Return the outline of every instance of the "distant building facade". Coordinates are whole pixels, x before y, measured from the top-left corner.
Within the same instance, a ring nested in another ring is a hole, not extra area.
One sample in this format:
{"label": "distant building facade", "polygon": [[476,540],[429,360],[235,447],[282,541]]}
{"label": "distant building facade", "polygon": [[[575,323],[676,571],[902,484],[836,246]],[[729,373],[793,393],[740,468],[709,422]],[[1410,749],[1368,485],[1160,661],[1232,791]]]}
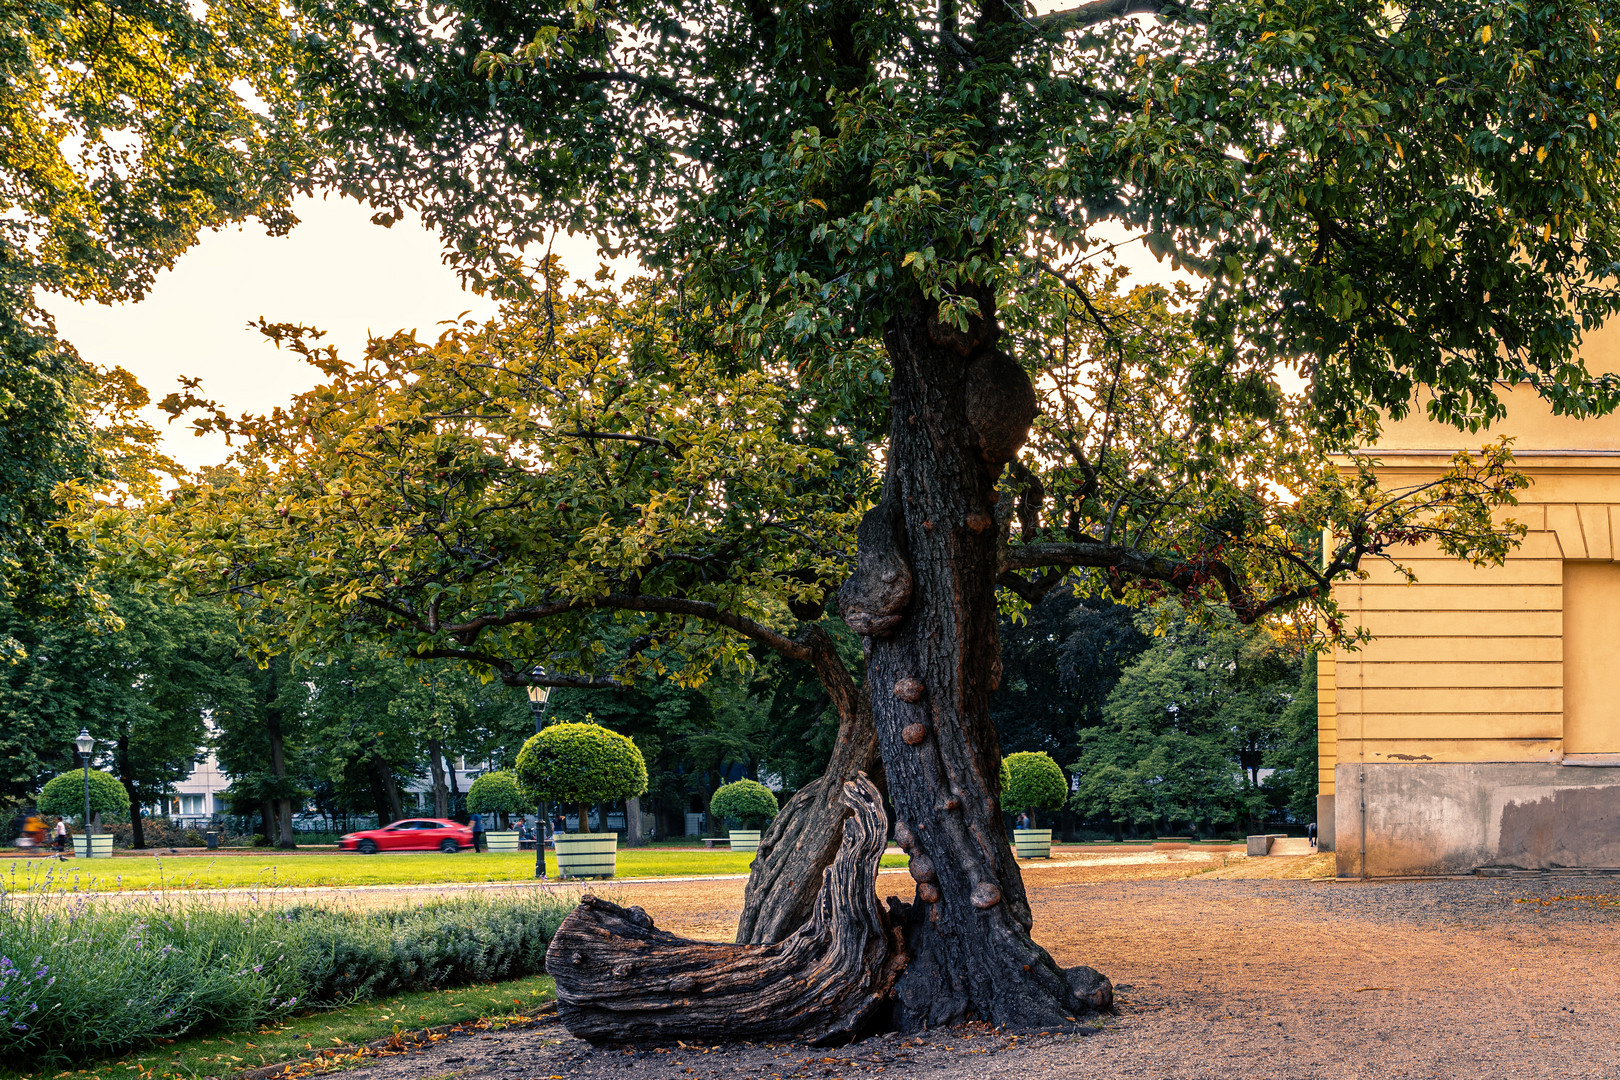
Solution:
{"label": "distant building facade", "polygon": [[[1513,437],[1517,467],[1534,482],[1504,514],[1529,528],[1522,546],[1500,567],[1477,568],[1431,549],[1395,553],[1419,578],[1411,586],[1383,565],[1369,565],[1369,578],[1337,585],[1333,593],[1351,624],[1365,625],[1375,638],[1358,651],[1339,650],[1322,658],[1319,669],[1319,826],[1343,876],[1466,873],[1485,868],[1620,867],[1620,695],[1615,658],[1620,645],[1620,416],[1581,421],[1556,417],[1530,388],[1508,391],[1508,417],[1485,435],[1465,434],[1415,415],[1387,426],[1373,454],[1387,488],[1409,487],[1446,469],[1451,454],[1505,433]],[[1620,367],[1620,335],[1606,328],[1588,348],[1594,371]]]}

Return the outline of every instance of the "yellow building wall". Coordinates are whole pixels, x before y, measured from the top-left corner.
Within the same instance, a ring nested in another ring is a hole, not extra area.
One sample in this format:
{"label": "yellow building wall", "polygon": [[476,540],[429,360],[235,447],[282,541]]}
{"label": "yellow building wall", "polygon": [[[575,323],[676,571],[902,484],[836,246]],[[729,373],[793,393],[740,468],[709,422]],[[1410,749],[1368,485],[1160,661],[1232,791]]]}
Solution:
{"label": "yellow building wall", "polygon": [[[1367,579],[1339,584],[1333,592],[1351,624],[1366,626],[1374,639],[1358,650],[1334,650],[1319,665],[1319,765],[1323,795],[1334,795],[1334,766],[1357,763],[1561,762],[1571,754],[1620,754],[1620,686],[1612,676],[1620,650],[1620,424],[1620,415],[1582,422],[1554,416],[1530,389],[1518,388],[1508,393],[1509,417],[1487,434],[1465,434],[1415,416],[1389,424],[1371,454],[1379,459],[1382,482],[1392,490],[1418,483],[1444,469],[1449,454],[1506,433],[1514,436],[1516,464],[1533,482],[1505,514],[1529,528],[1523,543],[1501,567],[1474,567],[1428,547],[1392,551],[1419,579],[1410,585],[1385,563],[1369,562]],[[1620,337],[1604,333],[1602,369],[1613,369]]]}

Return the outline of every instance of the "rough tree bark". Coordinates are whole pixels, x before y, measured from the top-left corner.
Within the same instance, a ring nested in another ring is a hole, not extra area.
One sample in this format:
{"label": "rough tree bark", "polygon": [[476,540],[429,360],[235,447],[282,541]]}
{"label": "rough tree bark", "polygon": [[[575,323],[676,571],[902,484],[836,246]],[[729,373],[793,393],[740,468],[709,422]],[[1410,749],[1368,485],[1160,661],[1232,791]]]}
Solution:
{"label": "rough tree bark", "polygon": [[434,818],[444,819],[448,817],[448,801],[445,783],[441,743],[436,739],[430,739],[428,744],[434,811]]}
{"label": "rough tree bark", "polygon": [[651,1040],[801,1037],[821,1044],[845,1042],[886,1021],[890,990],[906,963],[900,936],[876,898],[875,875],[888,835],[881,793],[863,776],[840,786],[849,811],[838,856],[824,874],[811,919],[783,941],[766,945],[732,945],[686,940],[658,930],[640,907],[624,909],[588,894],[557,930],[547,951],[546,968],[556,981],[560,1018],[572,1034],[595,1043]]}
{"label": "rough tree bark", "polygon": [[844,784],[864,772],[882,796],[887,791],[866,691],[856,686],[838,655],[833,640],[823,628],[813,627],[808,635],[813,664],[841,719],[834,750],[824,775],[800,789],[765,830],[746,886],[743,910],[736,939],[739,944],[766,944],[782,941],[809,921],[820,893],[823,874],[838,853],[843,835],[841,824],[851,812],[844,794]]}
{"label": "rough tree bark", "polygon": [[861,524],[856,572],[839,595],[845,620],[868,639],[868,685],[877,736],[896,814],[896,839],[910,854],[916,890],[905,928],[910,961],[896,988],[895,1024],[902,1030],[953,1024],[975,1018],[1016,1027],[1062,1027],[1081,1012],[1111,1003],[1111,985],[1087,967],[1064,972],[1031,937],[1032,915],[998,807],[1000,748],[987,703],[1001,676],[997,624],[996,480],[1024,442],[1037,409],[1033,386],[1020,366],[1000,350],[992,295],[979,294],[980,312],[965,332],[939,323],[934,306],[920,304],[890,322],[884,339],[893,367],[888,468],[882,499]]}
{"label": "rough tree bark", "polygon": [[141,798],[131,778],[132,771],[129,759],[130,748],[128,734],[119,734],[115,755],[120,779],[129,797],[131,809],[130,818],[132,830],[132,849],[146,849],[146,842],[144,834],[144,820],[141,813]]}
{"label": "rough tree bark", "polygon": [[[278,789],[285,784],[287,775],[284,738],[281,723],[282,711],[279,701],[279,690],[276,669],[271,666],[266,715],[266,729],[269,741],[272,773],[276,778]],[[296,848],[292,827],[292,800],[280,794],[274,801],[277,836],[269,842],[280,848]]]}

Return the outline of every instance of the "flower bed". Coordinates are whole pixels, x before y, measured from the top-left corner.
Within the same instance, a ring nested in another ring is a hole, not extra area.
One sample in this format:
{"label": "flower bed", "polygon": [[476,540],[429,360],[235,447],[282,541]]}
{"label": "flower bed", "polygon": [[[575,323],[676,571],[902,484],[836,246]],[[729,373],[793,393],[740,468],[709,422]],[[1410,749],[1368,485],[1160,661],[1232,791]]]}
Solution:
{"label": "flower bed", "polygon": [[372,910],[305,906],[233,906],[179,898],[112,905],[57,893],[0,896],[0,1056],[17,1068],[116,1053],[187,1033],[251,1028],[290,1014],[406,991],[484,983],[540,973],[550,935],[572,907],[572,900],[538,893],[447,899],[408,908]]}

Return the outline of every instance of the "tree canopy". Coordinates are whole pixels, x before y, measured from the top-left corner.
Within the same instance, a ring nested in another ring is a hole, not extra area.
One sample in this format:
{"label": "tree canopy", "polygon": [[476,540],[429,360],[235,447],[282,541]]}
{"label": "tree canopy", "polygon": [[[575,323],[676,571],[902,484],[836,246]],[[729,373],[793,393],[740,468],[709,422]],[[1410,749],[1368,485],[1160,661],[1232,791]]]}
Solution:
{"label": "tree canopy", "polygon": [[284,232],[297,221],[286,209],[295,190],[304,185],[315,150],[307,134],[305,101],[294,92],[292,13],[270,6],[189,5],[179,0],[114,0],[76,5],[9,5],[0,16],[0,366],[0,417],[8,436],[0,445],[0,598],[29,611],[56,611],[83,595],[86,565],[56,522],[66,513],[56,485],[102,478],[109,468],[90,423],[99,391],[97,372],[60,339],[41,299],[49,295],[108,303],[139,299],[204,230],[257,216],[273,234]]}

